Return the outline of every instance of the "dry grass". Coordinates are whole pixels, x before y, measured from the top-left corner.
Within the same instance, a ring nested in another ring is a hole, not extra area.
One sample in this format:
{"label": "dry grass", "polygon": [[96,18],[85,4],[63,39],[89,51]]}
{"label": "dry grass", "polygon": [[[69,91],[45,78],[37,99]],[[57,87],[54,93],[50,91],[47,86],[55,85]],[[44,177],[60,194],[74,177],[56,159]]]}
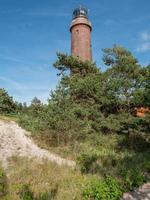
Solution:
{"label": "dry grass", "polygon": [[77,200],[81,199],[81,189],[87,180],[89,178],[84,176],[77,170],[75,171],[70,169],[64,166],[59,167],[59,166],[53,163],[45,161],[42,163],[39,162],[34,160],[29,160],[24,158],[20,158],[14,157],[10,160],[9,165],[7,171],[8,176],[8,180],[9,194],[7,197],[8,200],[20,200],[19,196],[19,192],[20,188],[23,184],[28,184],[30,187],[32,192],[34,193],[35,197],[37,197],[42,193],[47,192],[56,191],[56,195],[54,199],[57,200]]}
{"label": "dry grass", "polygon": [[18,122],[18,120],[16,116],[8,115],[0,115],[0,120],[9,121],[7,122],[12,121]]}

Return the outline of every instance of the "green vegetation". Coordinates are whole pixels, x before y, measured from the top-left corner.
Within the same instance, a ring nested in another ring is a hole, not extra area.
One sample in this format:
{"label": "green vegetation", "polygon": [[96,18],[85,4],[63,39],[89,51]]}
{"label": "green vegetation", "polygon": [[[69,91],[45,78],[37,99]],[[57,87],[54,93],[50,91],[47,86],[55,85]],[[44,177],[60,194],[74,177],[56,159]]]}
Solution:
{"label": "green vegetation", "polygon": [[16,121],[17,120],[19,115],[26,112],[27,108],[27,107],[26,103],[21,103],[15,102],[11,96],[10,97],[8,93],[5,89],[1,88],[0,89],[0,119],[7,120],[11,120],[11,119]]}
{"label": "green vegetation", "polygon": [[15,112],[16,110],[16,106],[13,100],[4,89],[0,89],[0,114],[11,114]]}
{"label": "green vegetation", "polygon": [[13,157],[9,162],[7,170],[9,172],[9,176],[7,178],[8,186],[9,190],[7,194],[6,199],[11,200],[18,200],[49,200],[53,199],[60,200],[64,199],[66,200],[77,199],[82,199],[82,190],[84,189],[83,185],[87,184],[90,181],[91,177],[87,177],[83,175],[77,170],[75,171],[65,166],[58,166],[57,164],[46,161],[41,162],[34,160],[29,160],[25,158],[21,158]]}
{"label": "green vegetation", "polygon": [[5,195],[6,197],[7,189],[7,183],[5,174],[1,166],[0,168],[0,199],[4,199]]}
{"label": "green vegetation", "polygon": [[83,192],[83,199],[86,200],[92,199],[99,200],[119,200],[122,196],[122,189],[119,184],[118,181],[113,178],[109,176],[103,180],[99,180],[95,179],[88,184]]}
{"label": "green vegetation", "polygon": [[[106,71],[102,72],[95,64],[88,61],[83,62],[76,58],[62,54],[58,54],[58,59],[54,65],[55,68],[59,70],[59,75],[61,79],[55,91],[52,91],[47,105],[43,105],[37,98],[34,98],[30,106],[17,104],[15,111],[19,120],[20,125],[31,132],[33,137],[38,144],[59,154],[64,157],[70,158],[77,161],[78,167],[81,172],[81,182],[84,186],[83,191],[80,186],[78,192],[81,195],[77,197],[69,196],[65,196],[65,199],[76,199],[115,200],[119,199],[123,191],[131,190],[139,186],[144,183],[149,174],[150,170],[150,114],[146,112],[145,117],[141,118],[136,116],[136,108],[142,107],[149,108],[150,104],[150,66],[142,67],[129,51],[119,46],[114,46],[113,48],[103,49],[104,54],[103,58],[104,64],[108,67]],[[32,196],[34,191],[28,186],[24,186],[19,194]],[[89,178],[90,175],[98,178],[90,178],[87,183],[83,181],[84,177]],[[50,192],[46,193],[37,194],[43,196],[35,198],[45,198]],[[70,184],[75,185],[79,183],[75,178]],[[52,199],[60,199],[55,197]]]}
{"label": "green vegetation", "polygon": [[136,188],[143,184],[146,180],[146,176],[145,178],[144,174],[141,173],[140,170],[135,168],[136,169],[134,169],[123,171],[124,182],[124,186],[125,190],[133,190],[131,189]]}

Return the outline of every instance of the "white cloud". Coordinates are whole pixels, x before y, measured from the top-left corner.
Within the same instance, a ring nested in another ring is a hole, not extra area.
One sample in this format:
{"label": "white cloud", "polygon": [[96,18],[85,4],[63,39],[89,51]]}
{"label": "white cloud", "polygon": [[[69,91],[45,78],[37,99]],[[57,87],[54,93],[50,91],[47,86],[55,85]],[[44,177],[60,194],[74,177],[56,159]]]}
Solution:
{"label": "white cloud", "polygon": [[137,52],[145,52],[150,51],[150,31],[146,30],[147,31],[143,31],[139,36],[140,43],[139,44],[136,49]]}
{"label": "white cloud", "polygon": [[139,45],[136,50],[138,52],[145,52],[150,50],[150,42],[146,43],[144,43]]}
{"label": "white cloud", "polygon": [[140,36],[142,41],[150,41],[150,31],[146,31],[142,32]]}

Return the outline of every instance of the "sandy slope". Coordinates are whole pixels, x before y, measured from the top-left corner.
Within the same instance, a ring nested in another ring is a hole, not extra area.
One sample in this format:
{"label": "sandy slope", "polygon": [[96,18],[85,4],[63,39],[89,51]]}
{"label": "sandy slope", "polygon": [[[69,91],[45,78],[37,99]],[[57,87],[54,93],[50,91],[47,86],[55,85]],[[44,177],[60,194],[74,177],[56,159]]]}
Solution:
{"label": "sandy slope", "polygon": [[7,161],[8,158],[14,155],[20,156],[24,156],[29,158],[46,159],[53,161],[60,165],[64,164],[69,166],[73,167],[75,166],[75,162],[60,158],[59,156],[53,154],[46,150],[39,148],[33,141],[29,136],[28,138],[29,133],[24,130],[15,123],[16,122],[4,121],[0,120],[0,162],[1,160],[3,164],[6,165]]}

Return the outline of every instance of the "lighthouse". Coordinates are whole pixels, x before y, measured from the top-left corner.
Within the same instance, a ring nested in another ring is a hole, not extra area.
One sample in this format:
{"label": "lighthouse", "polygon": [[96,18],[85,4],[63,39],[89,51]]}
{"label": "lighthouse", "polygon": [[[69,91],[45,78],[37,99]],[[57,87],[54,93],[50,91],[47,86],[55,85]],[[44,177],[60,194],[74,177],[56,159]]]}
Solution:
{"label": "lighthouse", "polygon": [[92,61],[92,54],[91,39],[91,35],[92,27],[88,17],[88,13],[87,9],[84,8],[80,6],[80,7],[75,9],[73,12],[73,17],[70,28],[71,36],[71,55],[77,57],[83,61],[89,60],[87,61]]}

